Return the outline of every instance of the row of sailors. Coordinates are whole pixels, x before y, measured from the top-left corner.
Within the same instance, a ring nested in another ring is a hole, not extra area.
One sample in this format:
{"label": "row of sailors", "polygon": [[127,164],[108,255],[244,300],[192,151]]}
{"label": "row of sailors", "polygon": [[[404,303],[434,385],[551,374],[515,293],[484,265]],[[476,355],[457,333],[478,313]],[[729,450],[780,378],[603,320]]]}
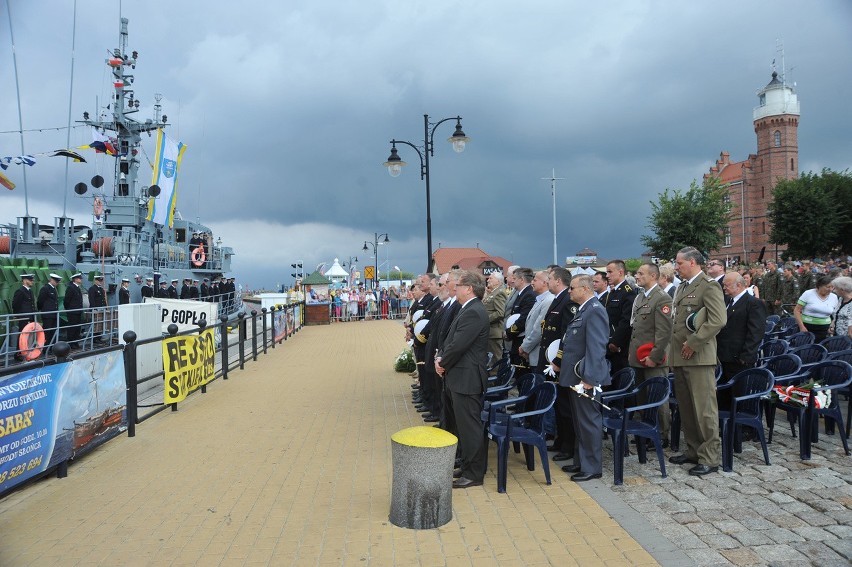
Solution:
{"label": "row of sailors", "polygon": [[[147,277],[144,285],[141,286],[141,294],[143,298],[150,297],[172,299],[184,299],[206,301],[210,302],[217,301],[233,301],[236,291],[235,278],[215,278],[211,284],[209,278],[204,278],[199,285],[199,280],[185,277],[178,293],[178,279],[172,279],[170,284],[164,279],[160,279],[158,289],[154,287],[155,278]],[[125,279],[121,288],[125,288],[124,282],[130,282]],[[120,291],[119,302],[123,303]],[[126,302],[129,303],[129,295]]]}
{"label": "row of sailors", "polygon": [[[13,293],[12,311],[19,334],[26,325],[35,321],[36,314],[40,314],[41,322],[44,329],[46,343],[50,344],[57,329],[59,305],[58,288],[63,279],[60,275],[53,273],[49,274],[48,281],[40,290],[37,299],[33,294],[32,288],[34,284],[35,274],[25,273],[20,276],[22,286]],[[141,289],[143,298],[148,297],[230,302],[234,300],[236,289],[233,278],[216,278],[211,285],[206,284],[209,280],[205,277],[201,286],[197,286],[198,280],[185,279],[179,295],[176,286],[178,279],[172,279],[170,287],[165,280],[160,281],[159,288],[155,294],[153,288],[154,277],[148,277]],[[64,307],[69,328],[69,341],[73,346],[79,338],[82,315],[84,291],[88,298],[89,308],[95,309],[107,307],[109,303],[107,291],[104,286],[104,276],[100,274],[94,276],[92,285],[85,291],[82,286],[83,273],[77,272],[71,276],[71,281],[66,289],[64,297]],[[131,302],[128,278],[123,278],[118,291],[118,305],[128,304]],[[102,321],[103,312],[95,312],[96,326]]]}

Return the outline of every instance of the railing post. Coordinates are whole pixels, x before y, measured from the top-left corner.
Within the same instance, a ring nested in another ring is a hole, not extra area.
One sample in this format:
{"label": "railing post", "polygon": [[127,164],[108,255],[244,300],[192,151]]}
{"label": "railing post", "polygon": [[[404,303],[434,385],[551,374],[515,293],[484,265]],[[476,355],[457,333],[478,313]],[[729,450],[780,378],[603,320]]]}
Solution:
{"label": "railing post", "polygon": [[221,322],[221,329],[220,333],[222,344],[222,374],[223,380],[227,380],[228,378],[229,359],[228,352],[228,333],[227,326],[228,316],[223,314],[219,318]]}
{"label": "railing post", "polygon": [[126,342],[123,353],[126,387],[126,401],[127,429],[128,437],[135,437],[135,426],[137,422],[138,408],[138,402],[137,398],[138,394],[136,354],[136,343],[137,336],[134,331],[128,330],[123,335],[123,340]]}
{"label": "railing post", "polygon": [[[198,330],[199,337],[201,336],[205,329],[207,324],[206,319],[207,318],[201,318],[198,324],[199,332]],[[200,390],[202,394],[207,392],[206,391],[206,384],[202,385]],[[214,358],[215,360],[215,355]]]}
{"label": "railing post", "polygon": [[264,354],[267,354],[267,308],[263,308],[261,309],[263,320],[262,319],[263,334],[263,350]]}
{"label": "railing post", "polygon": [[275,341],[276,336],[275,321],[275,312],[276,308],[274,305],[270,308],[271,320],[271,326],[272,330],[271,337],[271,343],[273,350],[276,345],[276,339]]}
{"label": "railing post", "polygon": [[[173,323],[166,328],[170,338],[176,336],[179,330],[177,325]],[[172,412],[178,411],[177,402],[173,402],[175,403],[170,404]]]}
{"label": "railing post", "polygon": [[257,313],[256,309],[251,311],[252,319],[251,317],[252,325],[252,341],[253,361],[257,361]]}
{"label": "railing post", "polygon": [[242,311],[238,315],[238,335],[239,343],[238,353],[239,351],[240,370],[244,370],[244,364],[245,358],[244,354],[245,346],[245,336],[246,324],[244,319],[245,315]]}

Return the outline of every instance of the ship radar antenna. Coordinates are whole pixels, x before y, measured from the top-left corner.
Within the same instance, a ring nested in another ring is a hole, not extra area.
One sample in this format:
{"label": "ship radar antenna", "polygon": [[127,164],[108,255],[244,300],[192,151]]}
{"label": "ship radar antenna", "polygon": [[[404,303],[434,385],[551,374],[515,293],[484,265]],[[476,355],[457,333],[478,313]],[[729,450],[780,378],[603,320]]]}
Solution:
{"label": "ship radar antenna", "polygon": [[160,93],[155,93],[154,96],[155,101],[154,108],[154,123],[159,123],[160,119],[160,115],[162,108],[161,101],[164,96]]}

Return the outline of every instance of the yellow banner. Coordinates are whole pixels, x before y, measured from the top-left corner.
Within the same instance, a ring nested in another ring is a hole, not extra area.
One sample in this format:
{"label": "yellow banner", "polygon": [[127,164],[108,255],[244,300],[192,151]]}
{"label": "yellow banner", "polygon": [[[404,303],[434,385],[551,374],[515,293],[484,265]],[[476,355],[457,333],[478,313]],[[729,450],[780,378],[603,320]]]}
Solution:
{"label": "yellow banner", "polygon": [[213,328],[207,328],[199,336],[180,336],[167,338],[163,341],[164,385],[164,403],[169,404],[183,401],[189,393],[210,382],[214,378],[215,348]]}

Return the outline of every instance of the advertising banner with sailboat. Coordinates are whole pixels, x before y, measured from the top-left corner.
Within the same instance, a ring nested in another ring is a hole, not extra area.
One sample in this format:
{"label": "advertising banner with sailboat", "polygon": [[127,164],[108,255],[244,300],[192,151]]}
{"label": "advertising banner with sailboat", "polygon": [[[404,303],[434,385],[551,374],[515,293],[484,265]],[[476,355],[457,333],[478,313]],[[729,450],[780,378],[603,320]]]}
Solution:
{"label": "advertising banner with sailboat", "polygon": [[126,391],[122,353],[117,351],[83,359],[25,371],[7,377],[0,382],[0,492],[4,492],[18,484],[110,439],[126,429]]}

